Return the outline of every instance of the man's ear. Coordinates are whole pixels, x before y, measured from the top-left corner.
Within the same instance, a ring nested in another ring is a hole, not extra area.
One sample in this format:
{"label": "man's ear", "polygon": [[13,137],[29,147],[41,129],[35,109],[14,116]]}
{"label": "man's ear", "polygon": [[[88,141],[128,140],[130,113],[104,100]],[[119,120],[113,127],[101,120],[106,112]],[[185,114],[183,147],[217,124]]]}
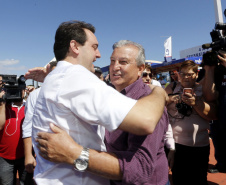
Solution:
{"label": "man's ear", "polygon": [[71,40],[70,43],[70,48],[72,52],[78,55],[79,54],[78,45],[79,45],[75,40]]}
{"label": "man's ear", "polygon": [[145,64],[141,64],[143,65],[138,66],[138,70],[139,68],[138,72],[138,76],[141,77],[143,72],[145,68]]}

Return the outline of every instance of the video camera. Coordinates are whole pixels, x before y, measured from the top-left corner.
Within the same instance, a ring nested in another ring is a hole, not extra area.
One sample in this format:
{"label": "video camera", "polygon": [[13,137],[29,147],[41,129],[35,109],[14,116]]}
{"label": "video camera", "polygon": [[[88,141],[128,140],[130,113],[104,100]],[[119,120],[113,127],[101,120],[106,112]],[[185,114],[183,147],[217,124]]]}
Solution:
{"label": "video camera", "polygon": [[[203,49],[207,49],[212,48],[212,52],[208,52],[203,55],[203,65],[207,65],[211,66],[216,65],[220,62],[217,56],[218,55],[219,55],[218,51],[221,50],[226,50],[226,23],[221,23],[217,22],[215,25],[215,27],[210,34],[212,39],[212,43],[203,44],[202,47]],[[222,30],[224,31],[224,35],[222,35],[220,30]],[[226,16],[226,8],[224,12],[225,18]]]}
{"label": "video camera", "polygon": [[26,79],[25,79],[24,75],[22,75],[18,78],[17,79],[17,75],[10,75],[0,74],[1,77],[2,75],[2,88],[0,88],[0,91],[4,90],[5,92],[5,93],[1,99],[0,97],[0,102],[4,101],[8,102],[12,102],[21,101],[22,99],[22,90],[26,88],[26,82],[25,84]]}

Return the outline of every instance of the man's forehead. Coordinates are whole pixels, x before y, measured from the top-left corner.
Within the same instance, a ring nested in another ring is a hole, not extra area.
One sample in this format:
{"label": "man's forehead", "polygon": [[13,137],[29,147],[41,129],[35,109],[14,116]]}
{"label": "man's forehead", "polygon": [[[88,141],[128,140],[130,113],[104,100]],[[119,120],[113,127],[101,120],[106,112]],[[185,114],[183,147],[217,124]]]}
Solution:
{"label": "man's forehead", "polygon": [[119,60],[125,60],[129,58],[127,57],[122,55],[120,56],[115,56],[112,54],[110,58],[112,59]]}
{"label": "man's forehead", "polygon": [[96,37],[94,33],[91,31],[87,29],[84,29],[87,37],[87,42],[89,40],[93,40],[91,41],[96,42],[94,43],[98,45],[98,42]]}
{"label": "man's forehead", "polygon": [[132,53],[132,52],[126,49],[123,49],[121,46],[120,48],[116,48],[114,49],[110,58],[125,59],[133,58],[136,59],[136,53]]}

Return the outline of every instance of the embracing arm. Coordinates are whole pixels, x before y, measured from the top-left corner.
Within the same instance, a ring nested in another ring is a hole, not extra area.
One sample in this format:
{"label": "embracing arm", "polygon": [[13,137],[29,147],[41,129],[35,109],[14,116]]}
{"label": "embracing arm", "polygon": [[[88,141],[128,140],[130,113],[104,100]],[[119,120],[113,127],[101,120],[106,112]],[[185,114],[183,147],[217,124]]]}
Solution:
{"label": "embracing arm", "polygon": [[[96,175],[101,176],[108,179],[115,180],[122,180],[128,183],[128,184],[132,183],[135,179],[139,178],[139,183],[148,181],[146,180],[152,177],[151,176],[154,170],[155,163],[157,159],[158,147],[160,140],[156,139],[145,139],[149,137],[155,138],[161,137],[161,130],[155,133],[153,137],[151,135],[147,136],[138,136],[131,134],[128,139],[128,151],[117,151],[114,155],[113,153],[97,151],[89,148],[89,163],[87,171]],[[35,140],[38,142],[39,154],[44,158],[51,161],[55,162],[66,163],[74,166],[74,160],[78,158],[81,153],[83,147],[75,142],[67,133],[56,126],[50,123],[51,130],[55,133],[43,133],[45,132],[38,133],[38,138]],[[120,167],[119,161],[124,164]]]}
{"label": "embracing arm", "polygon": [[[40,155],[46,159],[55,162],[68,163],[66,164],[74,165],[74,160],[78,158],[82,150],[82,146],[78,144],[64,131],[52,124],[49,125],[54,133],[38,133],[38,137],[36,140],[39,144]],[[89,152],[89,165],[87,170],[90,172],[103,177],[114,180],[121,180],[122,176],[122,173],[120,169],[118,158],[114,154],[110,153],[102,152],[90,149]],[[64,144],[67,143],[67,145]]]}
{"label": "embracing arm", "polygon": [[167,98],[168,98],[164,89],[156,86],[153,90],[151,94],[138,100],[137,102],[124,119],[122,123],[120,124],[119,129],[138,135],[144,135],[148,134],[153,133],[154,130],[163,113]]}

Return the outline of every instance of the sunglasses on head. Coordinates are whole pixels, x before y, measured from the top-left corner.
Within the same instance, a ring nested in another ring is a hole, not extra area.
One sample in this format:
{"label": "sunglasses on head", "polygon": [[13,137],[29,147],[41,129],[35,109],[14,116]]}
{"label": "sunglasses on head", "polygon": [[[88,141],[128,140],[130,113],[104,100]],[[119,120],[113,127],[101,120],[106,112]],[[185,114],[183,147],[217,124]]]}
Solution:
{"label": "sunglasses on head", "polygon": [[142,77],[147,77],[148,75],[151,79],[152,75],[153,74],[144,72],[142,73]]}

